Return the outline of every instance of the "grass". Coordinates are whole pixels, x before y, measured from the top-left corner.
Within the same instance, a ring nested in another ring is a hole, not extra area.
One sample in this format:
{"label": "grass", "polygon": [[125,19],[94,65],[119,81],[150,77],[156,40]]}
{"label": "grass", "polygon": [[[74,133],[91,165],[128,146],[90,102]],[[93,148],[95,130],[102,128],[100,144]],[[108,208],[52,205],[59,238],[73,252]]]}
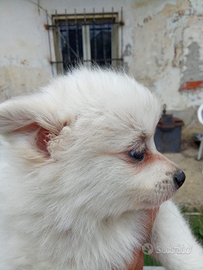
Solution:
{"label": "grass", "polygon": [[[203,210],[199,211],[198,209],[194,208],[192,212],[187,209],[186,207],[182,207],[182,212],[184,216],[185,213],[185,217],[187,221],[188,220],[191,229],[198,242],[203,246]],[[148,255],[144,255],[144,265],[147,266],[159,266],[162,265],[153,258]],[[199,213],[202,215],[186,215],[189,213]]]}
{"label": "grass", "polygon": [[[202,214],[199,216],[189,216],[188,218],[190,225],[191,228],[193,233],[200,244],[203,245],[203,209],[200,213]],[[197,211],[198,213],[200,212],[198,211]]]}
{"label": "grass", "polygon": [[160,266],[162,265],[153,258],[148,255],[145,255],[144,253],[144,265],[147,266]]}

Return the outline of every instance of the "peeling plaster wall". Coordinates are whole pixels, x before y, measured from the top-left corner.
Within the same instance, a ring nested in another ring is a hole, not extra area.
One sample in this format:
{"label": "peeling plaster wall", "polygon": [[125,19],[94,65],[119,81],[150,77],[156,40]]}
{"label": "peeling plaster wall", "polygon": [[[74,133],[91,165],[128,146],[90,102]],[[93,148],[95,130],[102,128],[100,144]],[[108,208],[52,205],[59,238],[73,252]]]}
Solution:
{"label": "peeling plaster wall", "polygon": [[202,48],[203,44],[203,5],[202,1],[188,0],[175,0],[162,1],[158,0],[150,1],[145,1],[133,2],[132,9],[135,26],[133,30],[133,56],[130,62],[130,71],[139,81],[149,87],[152,91],[156,92],[162,104],[166,102],[168,109],[178,110],[182,110],[188,107],[203,104],[203,93],[201,88],[195,89],[191,89],[181,92],[179,90],[182,84],[189,81],[203,81],[203,61],[202,63],[203,52]]}
{"label": "peeling plaster wall", "polygon": [[[115,12],[119,11],[123,6],[123,16],[125,24],[123,28],[123,53],[124,63],[124,68],[139,81],[148,87],[157,94],[162,104],[166,103],[169,110],[183,110],[192,106],[197,106],[203,103],[203,92],[200,84],[200,88],[181,90],[181,86],[190,81],[203,81],[203,4],[202,0],[107,0],[100,1],[94,0],[38,0],[28,1],[20,0],[16,1],[12,0],[0,0],[0,101],[19,94],[32,91],[36,88],[46,83],[52,75],[51,70],[48,37],[47,32],[43,25],[47,23],[45,10],[50,14],[54,14],[57,8],[58,13],[64,14],[65,8],[69,14],[74,14],[75,10],[79,13],[83,13],[85,7],[87,13],[93,13],[93,6],[96,12],[101,12],[104,6],[105,12],[111,12],[113,6]],[[52,57],[54,60],[53,40],[51,38],[52,46]],[[36,6],[38,2],[41,7]],[[121,55],[121,48],[118,49]]]}

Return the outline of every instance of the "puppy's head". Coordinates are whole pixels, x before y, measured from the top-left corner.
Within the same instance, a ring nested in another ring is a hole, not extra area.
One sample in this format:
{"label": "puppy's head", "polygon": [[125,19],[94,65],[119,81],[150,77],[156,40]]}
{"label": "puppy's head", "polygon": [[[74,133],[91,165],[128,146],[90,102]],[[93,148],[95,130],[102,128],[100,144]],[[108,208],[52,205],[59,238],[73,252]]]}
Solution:
{"label": "puppy's head", "polygon": [[[36,185],[42,185],[50,203],[55,200],[63,201],[63,216],[65,209],[74,209],[74,213],[82,209],[84,213],[91,213],[101,218],[110,215],[117,215],[130,210],[156,207],[171,197],[184,181],[185,176],[176,166],[157,151],[153,139],[156,126],[160,116],[160,108],[156,99],[148,90],[127,75],[99,69],[92,70],[80,69],[66,76],[57,79],[39,93],[5,102],[0,107],[0,130],[5,142],[5,157],[13,167],[17,168],[21,177],[21,182],[28,179]],[[47,190],[52,186],[52,197]]]}

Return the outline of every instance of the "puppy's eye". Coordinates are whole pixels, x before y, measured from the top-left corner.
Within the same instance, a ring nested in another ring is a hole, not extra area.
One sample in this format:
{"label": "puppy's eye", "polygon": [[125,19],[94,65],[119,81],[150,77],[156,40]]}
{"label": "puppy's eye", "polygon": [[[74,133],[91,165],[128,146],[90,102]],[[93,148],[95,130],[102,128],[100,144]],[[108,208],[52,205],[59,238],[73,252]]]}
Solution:
{"label": "puppy's eye", "polygon": [[145,150],[139,151],[134,151],[134,150],[130,152],[131,157],[136,160],[138,161],[142,161],[143,160],[145,156],[145,152],[147,152]]}

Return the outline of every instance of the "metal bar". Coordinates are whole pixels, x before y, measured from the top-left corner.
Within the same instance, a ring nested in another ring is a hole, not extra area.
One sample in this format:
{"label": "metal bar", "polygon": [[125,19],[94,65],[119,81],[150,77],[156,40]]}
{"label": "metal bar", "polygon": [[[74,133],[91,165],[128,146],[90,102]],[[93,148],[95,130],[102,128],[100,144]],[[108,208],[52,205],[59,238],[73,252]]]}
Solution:
{"label": "metal bar", "polygon": [[[117,54],[117,45],[118,41],[117,43],[117,38],[115,26],[114,24],[111,25],[111,57],[114,58]],[[114,23],[114,19],[115,20],[113,15],[114,13],[114,9],[112,6],[112,22],[113,24]],[[112,65],[113,67],[117,67],[117,60],[114,64],[113,62]]]}
{"label": "metal bar", "polygon": [[[55,10],[56,20],[55,19],[56,25],[56,35],[57,47],[58,51],[57,54],[57,58],[59,58],[59,49],[58,36],[58,23],[57,10]],[[57,72],[58,70],[58,63],[57,65]],[[57,62],[59,62],[58,60]]]}
{"label": "metal bar", "polygon": [[[99,12],[95,13],[96,20],[97,19],[103,19],[103,16],[102,12],[98,13]],[[105,18],[106,19],[111,19],[112,14],[111,12],[107,12],[104,14]],[[84,14],[82,13],[78,13],[77,16],[77,20],[83,20],[84,18]],[[88,19],[92,19],[92,13],[86,13],[86,18]],[[71,14],[69,14],[69,19],[73,19],[73,21],[75,17],[75,13]],[[64,15],[60,15],[60,19],[65,20],[65,16]],[[114,16],[116,19],[117,15],[117,12],[115,12]],[[54,18],[54,15],[53,16]]]}
{"label": "metal bar", "polygon": [[[115,27],[112,25],[110,25],[111,29],[111,58],[113,58],[116,54],[116,49],[115,51],[117,40],[116,42],[115,35]],[[114,15],[114,9],[112,6],[112,23],[114,23],[115,19],[113,15]],[[117,60],[116,63],[115,62],[114,67],[118,66],[117,65]],[[113,64],[112,62],[111,64]]]}
{"label": "metal bar", "polygon": [[[121,56],[123,59],[123,27],[121,27]],[[123,7],[121,7],[121,22],[123,22]],[[123,64],[123,60],[122,63],[122,69],[124,65]]]}
{"label": "metal bar", "polygon": [[96,23],[95,18],[95,8],[93,8],[93,22],[94,24],[93,29],[94,43],[94,61],[96,61],[97,57],[97,45],[96,41],[95,26],[95,21]]}
{"label": "metal bar", "polygon": [[83,35],[83,42],[84,40],[83,45],[83,49],[84,51],[83,56],[83,60],[88,60],[88,50],[87,46],[88,48],[87,43],[88,43],[87,39],[87,35],[86,22],[86,16],[85,7],[84,10],[84,20]]}
{"label": "metal bar", "polygon": [[[48,38],[49,44],[50,58],[50,63],[52,63],[52,54],[51,43],[49,29],[48,30]],[[48,11],[46,11],[47,23],[48,26],[49,20]],[[54,75],[53,65],[51,65],[52,76],[53,75]]]}
{"label": "metal bar", "polygon": [[76,9],[74,10],[75,12],[75,18],[76,32],[76,44],[77,58],[77,62],[79,59],[79,49],[78,34],[78,27],[77,16]]}
{"label": "metal bar", "polygon": [[[103,60],[110,61],[123,61],[123,59],[121,58],[116,58],[114,59],[110,58],[112,59],[105,58],[107,59],[101,58],[103,59],[97,59],[97,61],[105,61]],[[50,63],[54,64],[63,63],[63,61],[53,61]],[[92,62],[91,58],[90,60],[83,60],[83,62]],[[75,62],[75,60],[71,60],[70,62]]]}
{"label": "metal bar", "polygon": [[[91,52],[90,39],[90,35],[89,26],[85,25],[83,26],[82,27],[82,33],[83,49],[83,62],[88,62],[87,67],[90,67],[89,59],[91,62],[90,58],[91,60]],[[85,10],[84,8],[84,21],[86,24],[86,19]]]}
{"label": "metal bar", "polygon": [[[57,25],[57,41],[58,47],[57,45],[58,49],[58,58],[61,59],[59,60],[63,62],[62,50],[61,41],[61,37],[63,37],[61,33],[60,32],[60,27],[58,25],[58,17],[57,10],[55,10],[56,19]],[[59,73],[63,73],[63,67],[64,66],[61,65],[57,66],[57,68],[59,72]]]}
{"label": "metal bar", "polygon": [[[69,23],[69,26],[78,26],[82,25],[80,26],[85,25],[93,25],[93,24],[93,23],[86,22],[88,23],[86,23],[78,22],[76,23]],[[123,23],[121,22],[114,22],[108,21],[108,24],[111,25],[118,25],[123,26]],[[96,25],[101,26],[99,25],[104,25],[107,23],[105,22],[103,23],[95,21],[94,25],[95,24]],[[52,28],[57,27],[57,25],[46,25],[46,28]]]}
{"label": "metal bar", "polygon": [[[103,26],[102,28],[102,34],[103,48],[103,55],[105,60],[106,58],[106,49],[105,46],[106,48],[105,44],[106,46],[105,41],[105,37],[104,33],[105,35],[104,30],[105,30]],[[104,8],[102,8],[103,16],[103,20],[104,18]],[[105,65],[106,63],[106,61],[104,60]]]}
{"label": "metal bar", "polygon": [[67,46],[66,46],[68,61],[70,61],[71,60],[70,51],[69,36],[69,31],[67,14],[67,10],[65,8],[66,22],[66,29],[67,35],[66,33]]}

